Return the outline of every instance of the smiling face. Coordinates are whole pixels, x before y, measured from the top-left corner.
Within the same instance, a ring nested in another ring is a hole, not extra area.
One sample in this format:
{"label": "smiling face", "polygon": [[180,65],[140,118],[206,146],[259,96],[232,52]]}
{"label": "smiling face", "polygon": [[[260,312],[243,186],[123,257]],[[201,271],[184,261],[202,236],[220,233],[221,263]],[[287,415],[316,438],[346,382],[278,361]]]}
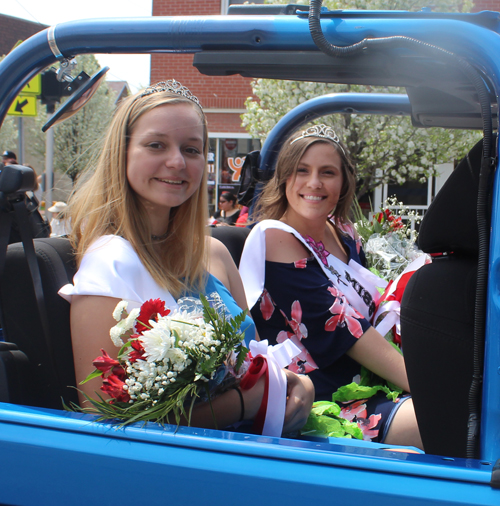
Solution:
{"label": "smiling face", "polygon": [[342,160],[334,146],[329,142],[316,142],[307,148],[299,162],[295,173],[286,182],[286,196],[288,204],[286,212],[286,222],[292,226],[302,224],[307,222],[324,223],[337,204],[341,195],[343,181]]}
{"label": "smiling face", "polygon": [[150,217],[153,234],[162,234],[167,230],[170,209],[181,205],[192,196],[200,185],[205,167],[204,146],[204,129],[199,115],[190,104],[161,105],[143,114],[137,121],[131,133],[127,154],[127,178],[132,190],[136,193]]}

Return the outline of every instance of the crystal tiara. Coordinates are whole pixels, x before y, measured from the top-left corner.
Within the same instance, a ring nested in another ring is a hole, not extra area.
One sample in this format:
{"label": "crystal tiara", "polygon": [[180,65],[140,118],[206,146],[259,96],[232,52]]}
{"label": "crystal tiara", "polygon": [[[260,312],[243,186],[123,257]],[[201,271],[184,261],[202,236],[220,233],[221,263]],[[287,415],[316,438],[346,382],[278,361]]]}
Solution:
{"label": "crystal tiara", "polygon": [[311,137],[315,137],[328,139],[335,143],[341,150],[346,157],[345,151],[342,145],[341,146],[339,138],[333,129],[333,128],[324,124],[318,124],[310,127],[303,131],[302,131],[301,135],[292,140],[289,144],[292,144],[300,139]]}
{"label": "crystal tiara", "polygon": [[192,94],[190,90],[174,79],[170,79],[172,80],[163,81],[151,86],[147,87],[141,95],[143,97],[155,93],[166,92],[176,94],[188,99],[197,104],[201,109],[201,105],[198,98]]}

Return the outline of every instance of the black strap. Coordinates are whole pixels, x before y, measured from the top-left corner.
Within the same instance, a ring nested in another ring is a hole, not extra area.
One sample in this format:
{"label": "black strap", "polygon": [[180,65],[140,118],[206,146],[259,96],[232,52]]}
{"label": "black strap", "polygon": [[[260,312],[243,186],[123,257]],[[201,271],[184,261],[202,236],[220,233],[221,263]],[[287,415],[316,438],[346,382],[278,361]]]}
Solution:
{"label": "black strap", "polygon": [[16,216],[25,253],[32,279],[37,304],[39,312],[43,331],[48,348],[51,349],[49,337],[49,324],[45,304],[41,276],[34,246],[31,227],[29,219],[29,214],[24,201],[13,202],[14,211]]}
{"label": "black strap", "polygon": [[42,328],[50,362],[50,366],[57,382],[60,383],[58,371],[50,339],[49,321],[46,309],[41,276],[38,262],[35,251],[31,226],[25,198],[21,198],[10,202],[13,210],[0,212],[0,284],[3,277],[5,266],[6,256],[12,222],[12,214],[15,213],[16,218],[27,262],[29,267]]}

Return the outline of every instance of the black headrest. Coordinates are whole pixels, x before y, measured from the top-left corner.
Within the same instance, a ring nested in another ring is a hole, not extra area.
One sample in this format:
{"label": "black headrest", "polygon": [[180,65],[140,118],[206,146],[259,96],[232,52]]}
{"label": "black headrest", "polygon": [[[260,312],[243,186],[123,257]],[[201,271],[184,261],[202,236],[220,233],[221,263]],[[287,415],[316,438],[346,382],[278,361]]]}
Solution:
{"label": "black headrest", "polygon": [[422,221],[419,232],[418,241],[419,248],[427,253],[453,252],[476,257],[478,253],[477,210],[478,182],[481,165],[483,143],[481,139],[461,161],[440,190],[431,204]]}

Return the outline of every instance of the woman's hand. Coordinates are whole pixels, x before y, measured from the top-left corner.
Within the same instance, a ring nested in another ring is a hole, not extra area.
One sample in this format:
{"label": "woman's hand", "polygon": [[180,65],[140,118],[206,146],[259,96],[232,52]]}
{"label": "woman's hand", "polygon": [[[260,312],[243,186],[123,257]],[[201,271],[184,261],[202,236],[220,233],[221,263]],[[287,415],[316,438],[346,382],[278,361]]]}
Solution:
{"label": "woman's hand", "polygon": [[314,385],[307,375],[298,375],[290,371],[285,369],[287,377],[287,400],[284,424],[283,433],[292,432],[297,430],[304,426],[311,410],[315,395]]}
{"label": "woman's hand", "polygon": [[[284,368],[287,378],[287,397],[283,433],[293,432],[301,428],[306,422],[310,412],[314,398],[315,393],[313,384],[309,377],[305,375],[298,375]],[[260,407],[264,393],[266,377],[263,374],[252,389],[243,391],[245,406],[245,413],[244,418],[247,420],[254,420]]]}

